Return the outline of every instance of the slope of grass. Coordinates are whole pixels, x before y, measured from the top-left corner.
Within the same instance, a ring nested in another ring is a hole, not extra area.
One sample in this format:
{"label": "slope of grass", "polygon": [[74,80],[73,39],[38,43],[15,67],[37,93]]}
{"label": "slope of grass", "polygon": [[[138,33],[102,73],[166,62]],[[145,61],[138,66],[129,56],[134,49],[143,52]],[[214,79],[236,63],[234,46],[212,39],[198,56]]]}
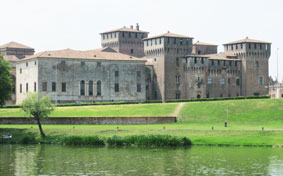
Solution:
{"label": "slope of grass", "polygon": [[[85,106],[63,107],[59,107],[55,108],[55,111],[51,113],[50,117],[131,117],[142,116],[140,117],[146,116],[150,117],[151,116],[170,116],[174,111],[178,104],[178,103],[169,103],[167,104],[139,104],[123,105],[91,106]],[[16,108],[10,109],[12,108],[0,108],[0,117],[28,117],[21,109]]]}
{"label": "slope of grass", "polygon": [[179,119],[184,122],[197,123],[211,123],[229,121],[227,122],[248,123],[264,124],[271,123],[281,123],[283,126],[283,99],[262,99],[258,100],[236,100],[226,101],[204,102],[198,102],[186,103],[182,109],[179,115]]}

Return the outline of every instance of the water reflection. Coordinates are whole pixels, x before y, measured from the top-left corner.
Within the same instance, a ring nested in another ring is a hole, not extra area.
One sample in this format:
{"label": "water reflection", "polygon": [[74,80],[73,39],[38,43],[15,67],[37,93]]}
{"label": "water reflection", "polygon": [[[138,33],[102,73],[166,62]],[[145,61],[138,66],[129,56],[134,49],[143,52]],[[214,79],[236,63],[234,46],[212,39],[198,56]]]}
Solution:
{"label": "water reflection", "polygon": [[0,175],[17,175],[21,176],[26,175],[223,175],[227,174],[232,175],[247,175],[251,174],[260,175],[283,175],[283,158],[282,149],[278,148],[259,148],[237,147],[193,147],[189,149],[180,148],[176,149],[172,149],[124,148],[110,148],[104,147],[100,148],[92,147],[74,147],[54,145],[31,145],[27,146],[21,145],[0,145]]}

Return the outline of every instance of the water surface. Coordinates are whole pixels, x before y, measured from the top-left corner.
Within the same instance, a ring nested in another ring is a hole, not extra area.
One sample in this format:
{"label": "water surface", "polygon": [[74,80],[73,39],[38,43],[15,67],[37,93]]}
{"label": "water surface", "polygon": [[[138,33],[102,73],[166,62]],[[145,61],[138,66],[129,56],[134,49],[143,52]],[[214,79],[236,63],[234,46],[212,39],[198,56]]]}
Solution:
{"label": "water surface", "polygon": [[19,176],[32,175],[125,175],[216,175],[283,175],[283,149],[279,148],[260,148],[238,147],[209,147],[175,148],[114,148],[104,147],[100,148],[96,147],[75,147],[55,145],[0,145],[0,175],[6,176],[13,175]]}

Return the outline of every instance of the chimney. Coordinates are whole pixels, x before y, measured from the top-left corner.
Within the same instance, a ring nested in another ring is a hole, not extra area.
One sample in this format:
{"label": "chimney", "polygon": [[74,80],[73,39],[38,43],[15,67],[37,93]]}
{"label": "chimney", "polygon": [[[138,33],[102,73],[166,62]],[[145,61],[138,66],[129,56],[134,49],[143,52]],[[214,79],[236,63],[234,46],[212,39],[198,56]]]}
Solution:
{"label": "chimney", "polygon": [[133,29],[133,25],[131,25],[130,28]]}
{"label": "chimney", "polygon": [[140,24],[136,23],[136,30],[140,31],[139,30],[139,25]]}

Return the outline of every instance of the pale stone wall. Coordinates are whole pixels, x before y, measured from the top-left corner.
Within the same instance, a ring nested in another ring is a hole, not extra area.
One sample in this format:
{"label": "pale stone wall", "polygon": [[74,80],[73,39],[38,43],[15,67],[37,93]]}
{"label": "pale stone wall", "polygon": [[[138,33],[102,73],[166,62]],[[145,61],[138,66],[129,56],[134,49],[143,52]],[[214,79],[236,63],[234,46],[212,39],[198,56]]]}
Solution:
{"label": "pale stone wall", "polygon": [[192,53],[197,54],[203,55],[208,54],[217,54],[217,46],[207,45],[193,45],[193,49]]}
{"label": "pale stone wall", "polygon": [[[53,103],[77,102],[78,101],[83,102],[106,101],[145,101],[145,65],[144,61],[121,61],[99,60],[69,59],[41,58],[38,61],[38,69],[37,67],[32,70],[25,70],[24,74],[18,74],[18,80],[21,80],[17,84],[29,82],[29,83],[38,82],[38,89],[40,93],[40,96],[49,95]],[[85,95],[81,95],[80,88],[80,81],[85,81]],[[101,81],[102,88],[101,96],[97,94],[97,81]],[[25,90],[17,99],[17,104],[21,103],[25,96]],[[93,81],[93,95],[89,95],[89,87],[90,81]],[[17,74],[20,68],[24,68],[26,62],[17,63]],[[43,82],[47,82],[47,91],[43,91]],[[56,82],[56,91],[52,91],[52,82]],[[66,92],[62,92],[62,83],[66,83]],[[119,92],[115,92],[115,83],[119,83]],[[137,92],[137,84],[141,83],[141,92]],[[137,71],[141,71],[141,77],[137,78]],[[119,76],[115,78],[115,71],[119,71]],[[65,61],[65,64],[64,64],[60,61]],[[83,66],[81,62],[85,62]],[[98,65],[100,61],[101,66]],[[37,76],[30,76],[35,75]]]}
{"label": "pale stone wall", "polygon": [[[23,62],[18,62],[16,65],[16,104],[21,104],[24,99],[26,98],[26,94],[29,92],[33,92],[31,93],[37,92],[38,90],[38,60],[36,59],[32,59],[34,60],[30,60]],[[27,89],[27,84],[28,86],[28,92]],[[22,89],[22,91],[19,90]]]}

